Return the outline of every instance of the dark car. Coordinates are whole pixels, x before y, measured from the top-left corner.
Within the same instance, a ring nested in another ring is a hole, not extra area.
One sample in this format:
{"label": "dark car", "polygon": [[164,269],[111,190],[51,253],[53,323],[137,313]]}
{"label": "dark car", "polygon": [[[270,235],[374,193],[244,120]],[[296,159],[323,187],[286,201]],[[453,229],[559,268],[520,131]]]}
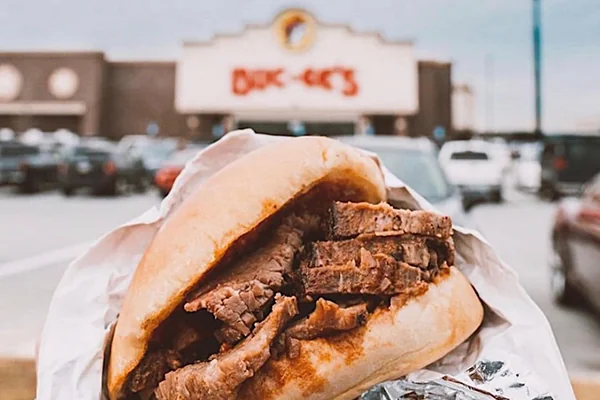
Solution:
{"label": "dark car", "polygon": [[108,143],[96,142],[92,144],[75,146],[66,151],[58,168],[59,182],[63,194],[70,195],[78,188],[91,188],[98,194],[116,195],[125,193],[131,187],[141,192],[146,189],[148,179],[141,158],[136,154],[130,151],[118,151],[116,147]]}
{"label": "dark car", "polygon": [[21,161],[19,168],[23,175],[19,187],[22,192],[29,193],[35,193],[45,188],[55,188],[58,183],[58,172],[59,158],[56,153],[47,151],[42,151],[37,154],[28,156]]}
{"label": "dark car", "polygon": [[559,203],[555,216],[552,234],[552,250],[550,260],[552,274],[551,287],[556,301],[565,305],[590,304],[600,311],[600,173],[584,188],[580,198],[565,198]]}
{"label": "dark car", "polygon": [[27,145],[15,140],[11,140],[9,141],[0,141],[0,185],[20,185],[24,182],[25,175],[21,168],[22,163],[29,157],[38,155],[40,153],[40,149],[35,146]]}
{"label": "dark car", "polygon": [[544,141],[544,145],[541,157],[541,173],[540,196],[549,199],[556,199],[563,195],[571,195],[579,193],[584,183],[588,181],[600,171],[600,136],[584,135],[576,135],[547,135]]}

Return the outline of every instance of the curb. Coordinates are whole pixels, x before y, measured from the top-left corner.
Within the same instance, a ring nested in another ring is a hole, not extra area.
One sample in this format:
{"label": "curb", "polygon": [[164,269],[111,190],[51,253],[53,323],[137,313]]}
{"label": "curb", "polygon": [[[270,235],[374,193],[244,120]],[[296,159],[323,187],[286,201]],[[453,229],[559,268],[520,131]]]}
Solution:
{"label": "curb", "polygon": [[35,398],[36,379],[35,362],[33,359],[21,358],[2,358],[0,361],[0,391],[2,400],[30,400]]}
{"label": "curb", "polygon": [[600,372],[587,372],[585,373],[575,373],[571,374],[571,381],[575,395],[577,400],[597,400],[600,396]]}

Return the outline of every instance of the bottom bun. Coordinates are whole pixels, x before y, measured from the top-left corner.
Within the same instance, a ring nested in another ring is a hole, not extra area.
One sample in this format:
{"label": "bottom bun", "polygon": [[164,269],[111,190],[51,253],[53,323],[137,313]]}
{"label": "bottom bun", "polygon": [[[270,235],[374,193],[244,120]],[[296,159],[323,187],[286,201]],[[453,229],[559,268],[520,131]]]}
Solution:
{"label": "bottom bun", "polygon": [[467,339],[479,326],[483,318],[483,308],[475,292],[466,278],[458,269],[452,267],[449,274],[429,286],[427,292],[402,304],[393,301],[389,309],[378,309],[369,319],[366,325],[349,332],[330,337],[301,342],[300,356],[293,359],[285,357],[278,360],[271,359],[256,374],[240,388],[238,399],[313,399],[353,399],[375,384],[402,376],[422,368],[441,358]]}

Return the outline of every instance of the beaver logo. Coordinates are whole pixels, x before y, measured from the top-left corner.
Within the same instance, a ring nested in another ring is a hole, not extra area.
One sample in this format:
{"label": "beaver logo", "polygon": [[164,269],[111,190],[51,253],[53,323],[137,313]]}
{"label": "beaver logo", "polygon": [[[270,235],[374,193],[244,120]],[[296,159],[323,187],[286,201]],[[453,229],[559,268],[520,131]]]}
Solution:
{"label": "beaver logo", "polygon": [[301,10],[289,10],[280,14],[275,21],[275,33],[281,45],[288,50],[297,51],[303,51],[310,47],[314,40],[315,30],[316,26],[314,18],[307,13]]}

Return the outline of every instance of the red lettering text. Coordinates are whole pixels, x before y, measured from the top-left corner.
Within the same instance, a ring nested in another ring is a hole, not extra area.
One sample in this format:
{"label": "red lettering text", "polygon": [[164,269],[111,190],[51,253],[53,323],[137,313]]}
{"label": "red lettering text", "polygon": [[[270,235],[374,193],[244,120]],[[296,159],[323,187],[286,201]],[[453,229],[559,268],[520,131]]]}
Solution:
{"label": "red lettering text", "polygon": [[[293,76],[288,76],[288,80],[290,79],[298,81],[309,88],[318,88],[329,91],[339,91],[343,96],[352,97],[358,95],[359,87],[355,77],[355,73],[353,69],[340,67],[330,68],[312,68],[310,67],[303,70],[300,74]],[[271,87],[284,88],[289,82],[284,80],[285,72],[283,68],[267,69],[251,69],[237,68],[232,71],[232,91],[235,95],[242,96],[247,95],[253,91],[262,91]],[[342,87],[334,86],[332,79],[337,75],[341,77],[343,83]]]}
{"label": "red lettering text", "polygon": [[354,69],[343,69],[342,74],[344,78],[345,86],[342,92],[343,95],[350,97],[356,96],[358,93],[358,85],[355,79]]}
{"label": "red lettering text", "polygon": [[234,69],[232,72],[232,92],[236,95],[244,96],[250,92],[251,88],[250,78],[249,77],[246,70],[242,69]]}
{"label": "red lettering text", "polygon": [[244,96],[254,90],[263,90],[272,86],[282,88],[284,85],[280,78],[283,71],[281,68],[269,70],[260,69],[256,70],[250,70],[239,68],[237,68],[232,71],[232,92],[236,95]]}

